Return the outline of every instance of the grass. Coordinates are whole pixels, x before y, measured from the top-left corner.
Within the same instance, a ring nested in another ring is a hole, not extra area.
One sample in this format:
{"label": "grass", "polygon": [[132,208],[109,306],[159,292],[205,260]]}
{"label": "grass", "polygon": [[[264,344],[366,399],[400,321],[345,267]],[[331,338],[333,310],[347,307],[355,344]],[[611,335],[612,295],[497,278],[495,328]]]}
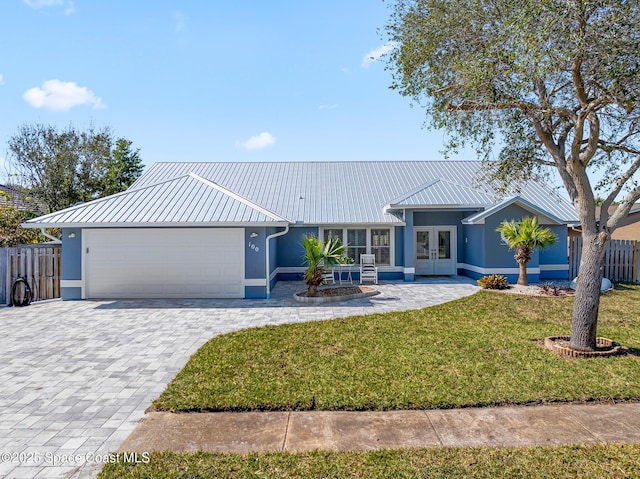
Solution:
{"label": "grass", "polygon": [[296,454],[280,453],[251,454],[244,456],[231,454],[193,453],[152,453],[148,464],[120,462],[106,465],[98,479],[142,479],[207,478],[214,477],[237,478],[369,478],[444,478],[460,477],[475,478],[522,478],[529,477],[562,479],[606,477],[611,478],[640,477],[640,445],[622,445],[600,444],[589,445],[523,448],[517,449],[477,448],[458,448],[395,450],[368,452],[316,452]]}
{"label": "grass", "polygon": [[[374,315],[246,330],[214,338],[200,349],[154,403],[156,410],[181,411],[295,410],[371,410],[443,408],[539,402],[640,399],[640,356],[585,359],[560,359],[539,346],[535,340],[548,336],[569,333],[573,299],[515,296],[489,292],[481,292],[467,298],[422,310]],[[624,285],[602,297],[598,334],[622,343],[640,354],[640,286]]]}

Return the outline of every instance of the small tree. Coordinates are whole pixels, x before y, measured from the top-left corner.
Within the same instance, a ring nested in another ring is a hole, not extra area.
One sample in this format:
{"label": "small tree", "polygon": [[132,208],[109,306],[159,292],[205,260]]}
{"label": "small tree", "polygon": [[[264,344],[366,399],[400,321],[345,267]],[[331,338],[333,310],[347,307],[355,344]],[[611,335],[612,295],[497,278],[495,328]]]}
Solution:
{"label": "small tree", "polygon": [[112,151],[106,166],[106,172],[102,181],[102,187],[101,196],[106,196],[118,193],[125,190],[135,182],[143,172],[143,165],[139,153],[139,149],[131,150],[132,141],[122,138],[117,138],[115,147]]}
{"label": "small tree", "polygon": [[0,247],[10,247],[18,245],[38,243],[46,240],[39,230],[33,229],[25,229],[20,225],[35,216],[7,205],[0,205]]}
{"label": "small tree", "polygon": [[531,260],[531,255],[535,249],[543,249],[556,243],[557,237],[549,228],[538,226],[536,217],[523,217],[521,221],[517,221],[513,219],[510,221],[506,220],[502,222],[496,231],[501,233],[506,241],[509,249],[517,251],[514,257],[519,266],[519,275],[517,284],[522,285],[528,285],[527,270],[527,263]]}
{"label": "small tree", "polygon": [[329,238],[325,244],[314,235],[306,235],[303,239],[303,247],[305,251],[304,260],[303,264],[307,265],[304,275],[304,281],[308,288],[308,296],[316,296],[318,286],[323,283],[324,266],[331,266],[346,262],[345,254],[346,246],[337,238]]}

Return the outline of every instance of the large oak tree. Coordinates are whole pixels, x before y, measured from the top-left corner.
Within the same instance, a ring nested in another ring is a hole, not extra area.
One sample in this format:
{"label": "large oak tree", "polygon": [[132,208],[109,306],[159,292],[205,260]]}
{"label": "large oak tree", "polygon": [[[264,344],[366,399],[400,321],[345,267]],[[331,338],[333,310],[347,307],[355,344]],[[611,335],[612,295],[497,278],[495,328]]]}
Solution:
{"label": "large oak tree", "polygon": [[[391,3],[391,14],[386,30],[395,48],[388,58],[388,67],[393,73],[393,87],[425,108],[430,126],[444,129],[448,134],[451,149],[470,141],[485,162],[491,178],[504,184],[517,182],[542,173],[550,166],[557,169],[582,223],[583,250],[572,320],[571,347],[586,351],[595,349],[601,278],[606,246],[613,232],[640,196],[637,171],[640,163],[640,0],[396,0]],[[604,197],[599,223],[596,217],[596,193]],[[621,201],[614,213],[607,212],[617,197]],[[597,185],[594,179],[595,171],[604,178]]]}

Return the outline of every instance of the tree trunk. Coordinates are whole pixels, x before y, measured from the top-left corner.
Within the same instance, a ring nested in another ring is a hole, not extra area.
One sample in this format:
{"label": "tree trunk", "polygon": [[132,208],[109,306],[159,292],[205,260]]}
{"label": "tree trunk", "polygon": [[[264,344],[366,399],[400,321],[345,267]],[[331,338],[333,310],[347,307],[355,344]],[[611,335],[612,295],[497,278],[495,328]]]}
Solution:
{"label": "tree trunk", "polygon": [[571,348],[581,351],[593,351],[596,347],[596,340],[598,313],[603,272],[603,264],[607,241],[598,235],[583,235],[583,247],[572,316],[572,323],[570,344]]}
{"label": "tree trunk", "polygon": [[517,282],[518,285],[521,285],[528,286],[527,269],[526,263],[524,262],[519,262],[519,276]]}
{"label": "tree trunk", "polygon": [[313,283],[310,283],[309,282],[307,295],[310,296],[317,296],[317,291],[318,285]]}

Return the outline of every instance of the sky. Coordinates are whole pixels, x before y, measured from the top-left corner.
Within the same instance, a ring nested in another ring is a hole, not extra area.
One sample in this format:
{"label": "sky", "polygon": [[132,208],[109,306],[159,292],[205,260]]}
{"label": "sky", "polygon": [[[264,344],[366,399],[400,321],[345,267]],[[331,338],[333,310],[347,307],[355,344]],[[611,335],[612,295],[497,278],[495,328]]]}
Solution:
{"label": "sky", "polygon": [[[111,127],[115,136],[130,139],[146,166],[158,161],[350,161],[439,160],[445,139],[442,132],[424,129],[425,112],[390,88],[391,76],[380,57],[389,47],[383,35],[390,9],[382,0],[237,0],[233,1],[205,0],[2,0],[0,16],[0,159],[8,158],[7,142],[22,124],[40,123],[64,128]],[[468,151],[454,159],[476,159]]]}

